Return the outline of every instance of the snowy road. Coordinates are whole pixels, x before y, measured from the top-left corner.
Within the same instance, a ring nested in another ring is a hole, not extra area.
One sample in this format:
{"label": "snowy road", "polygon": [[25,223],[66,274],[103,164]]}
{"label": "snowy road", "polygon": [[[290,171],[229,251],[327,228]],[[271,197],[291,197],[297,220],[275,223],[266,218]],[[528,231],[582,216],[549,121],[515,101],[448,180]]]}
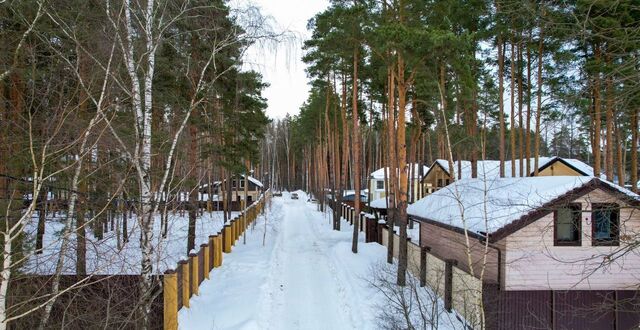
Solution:
{"label": "snowy road", "polygon": [[349,304],[345,297],[347,292],[337,275],[337,268],[330,256],[330,246],[320,238],[314,225],[323,219],[317,219],[322,215],[303,203],[288,200],[284,213],[281,233],[278,237],[273,257],[271,279],[274,285],[268,286],[274,291],[267,294],[274,297],[271,314],[275,329],[310,329],[317,328],[332,329],[355,328],[354,322],[348,315]]}
{"label": "snowy road", "polygon": [[[179,314],[180,329],[375,329],[375,310],[376,292],[368,285],[367,278],[370,266],[385,259],[384,247],[371,243],[356,256],[350,252],[351,227],[344,225],[341,232],[332,231],[329,218],[316,210],[315,205],[305,202],[305,196],[301,194],[300,200],[292,200],[286,195],[274,199],[265,224],[264,218],[259,219],[255,229],[249,231],[246,246],[239,240],[232,254],[225,256],[223,267],[211,272],[211,280],[202,284],[200,296],[191,299],[192,308],[183,308]],[[262,240],[266,231],[266,238],[264,246]]]}

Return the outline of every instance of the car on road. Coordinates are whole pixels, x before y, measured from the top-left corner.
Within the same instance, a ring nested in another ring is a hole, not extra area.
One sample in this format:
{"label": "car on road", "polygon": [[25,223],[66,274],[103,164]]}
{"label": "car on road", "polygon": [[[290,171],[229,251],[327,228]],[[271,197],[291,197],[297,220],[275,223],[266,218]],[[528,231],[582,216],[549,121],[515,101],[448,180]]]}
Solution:
{"label": "car on road", "polygon": [[295,200],[299,199],[299,197],[297,193],[292,193],[291,195],[291,199],[297,199]]}

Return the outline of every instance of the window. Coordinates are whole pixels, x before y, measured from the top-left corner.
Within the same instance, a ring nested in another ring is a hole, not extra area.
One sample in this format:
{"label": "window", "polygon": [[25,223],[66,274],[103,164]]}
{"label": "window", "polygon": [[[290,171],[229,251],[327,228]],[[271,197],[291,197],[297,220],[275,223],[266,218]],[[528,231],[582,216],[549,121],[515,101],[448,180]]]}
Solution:
{"label": "window", "polygon": [[438,179],[437,182],[437,187],[443,187],[443,181],[442,179]]}
{"label": "window", "polygon": [[603,246],[612,245],[617,246],[619,243],[619,206],[616,204],[593,204],[592,209],[592,244],[595,246]]}
{"label": "window", "polygon": [[245,182],[246,181],[242,180],[240,182],[240,188],[244,188],[245,186]]}
{"label": "window", "polygon": [[232,180],[232,187],[235,188],[236,186],[236,180]]}
{"label": "window", "polygon": [[450,179],[446,179],[445,183],[446,181],[446,185],[449,185],[450,183]]}
{"label": "window", "polygon": [[384,181],[382,180],[377,180],[376,183],[376,189],[381,190],[385,189],[384,188]]}
{"label": "window", "polygon": [[567,206],[557,209],[554,213],[554,220],[555,224],[554,229],[554,246],[581,246],[581,204],[571,204]]}

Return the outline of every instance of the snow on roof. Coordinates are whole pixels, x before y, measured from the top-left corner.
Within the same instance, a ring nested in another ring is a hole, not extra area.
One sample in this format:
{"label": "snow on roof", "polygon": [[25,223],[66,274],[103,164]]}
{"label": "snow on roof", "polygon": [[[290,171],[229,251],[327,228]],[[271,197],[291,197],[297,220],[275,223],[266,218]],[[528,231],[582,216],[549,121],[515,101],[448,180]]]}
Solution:
{"label": "snow on roof", "polygon": [[577,159],[574,159],[560,158],[578,170],[584,173],[589,176],[594,176],[594,168],[581,161]]}
{"label": "snow on roof", "polygon": [[[587,176],[550,176],[546,177],[500,178],[479,179],[481,178],[459,180],[408,206],[408,214],[460,228],[466,228],[472,232],[485,232],[492,233],[518,219],[546,203],[595,179]],[[626,193],[637,200],[638,196],[625,189],[610,183],[605,182]]]}
{"label": "snow on roof", "polygon": [[[388,170],[388,166],[384,168],[381,168],[371,173],[371,178],[379,180],[384,179],[384,174],[385,169],[387,169],[387,175],[389,174]],[[413,174],[414,179],[419,177],[419,164],[415,163],[413,163],[413,170],[414,176]],[[423,174],[427,173],[429,169],[429,167],[423,165]],[[410,164],[407,165],[411,166]]]}
{"label": "snow on roof", "polygon": [[[569,159],[558,157],[538,157],[538,168],[542,168],[557,160],[565,162],[579,171],[584,173],[588,176],[593,176],[593,168],[585,163],[577,159]],[[478,160],[478,178],[493,177],[499,177],[500,161],[496,160]],[[460,166],[458,165],[459,161],[454,161],[454,167],[455,177],[464,179],[472,177],[471,173],[472,169],[470,161],[461,161]],[[512,160],[505,161],[505,177],[520,177],[520,161],[518,158],[515,162],[515,172],[512,173]],[[448,161],[444,159],[437,159],[436,163],[442,167],[448,173],[452,172],[450,170]],[[535,158],[530,158],[529,160],[532,168],[535,161]],[[461,168],[461,176],[458,175],[459,168]],[[526,161],[523,167],[526,171]],[[525,172],[525,176],[530,174]]]}
{"label": "snow on roof", "polygon": [[[355,195],[355,190],[344,190],[343,192],[343,196],[351,196]],[[366,197],[368,193],[368,189],[361,189],[360,193],[361,195]]]}
{"label": "snow on roof", "polygon": [[[250,181],[257,186],[261,188],[263,187],[263,185],[260,181],[255,178],[251,176],[249,176],[248,179]],[[244,175],[241,176],[244,178]]]}
{"label": "snow on roof", "polygon": [[[251,176],[249,176],[248,179],[250,181],[254,184],[261,188],[263,187],[263,185],[260,181],[255,178]],[[214,181],[213,184],[213,186],[219,186],[221,183],[221,181]],[[204,184],[199,187],[202,189],[207,188],[208,186],[208,184]],[[244,175],[241,175],[242,178],[244,178]]]}

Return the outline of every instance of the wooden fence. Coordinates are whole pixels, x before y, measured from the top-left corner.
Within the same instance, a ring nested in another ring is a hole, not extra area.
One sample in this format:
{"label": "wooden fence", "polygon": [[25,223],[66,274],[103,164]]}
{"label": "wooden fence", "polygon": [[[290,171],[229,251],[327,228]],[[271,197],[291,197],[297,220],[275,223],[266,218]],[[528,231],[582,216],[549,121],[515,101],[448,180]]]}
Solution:
{"label": "wooden fence", "polygon": [[[479,325],[482,305],[482,281],[456,266],[456,262],[452,260],[444,260],[430,253],[428,247],[422,247],[408,239],[408,272],[420,280],[420,286],[427,286],[445,302],[445,308],[449,311],[454,310],[463,317],[471,325]],[[344,219],[351,224],[355,221],[360,221],[360,230],[365,232],[365,242],[376,242],[388,247],[389,243],[388,234],[389,228],[382,222],[363,212],[356,216],[353,208],[346,204],[341,204]],[[393,256],[398,259],[400,236],[394,232],[393,239]]]}
{"label": "wooden fence", "polygon": [[266,203],[271,196],[268,190],[262,197],[242,213],[225,225],[221,231],[209,237],[208,243],[202,244],[197,252],[189,254],[188,259],[180,261],[175,269],[167,270],[163,276],[164,308],[164,330],[178,330],[178,312],[182,307],[189,308],[189,302],[191,297],[199,294],[199,286],[205,279],[209,279],[210,273],[213,268],[221,267],[223,263],[223,253],[231,253],[234,245],[249,226],[253,223],[264,208]]}

